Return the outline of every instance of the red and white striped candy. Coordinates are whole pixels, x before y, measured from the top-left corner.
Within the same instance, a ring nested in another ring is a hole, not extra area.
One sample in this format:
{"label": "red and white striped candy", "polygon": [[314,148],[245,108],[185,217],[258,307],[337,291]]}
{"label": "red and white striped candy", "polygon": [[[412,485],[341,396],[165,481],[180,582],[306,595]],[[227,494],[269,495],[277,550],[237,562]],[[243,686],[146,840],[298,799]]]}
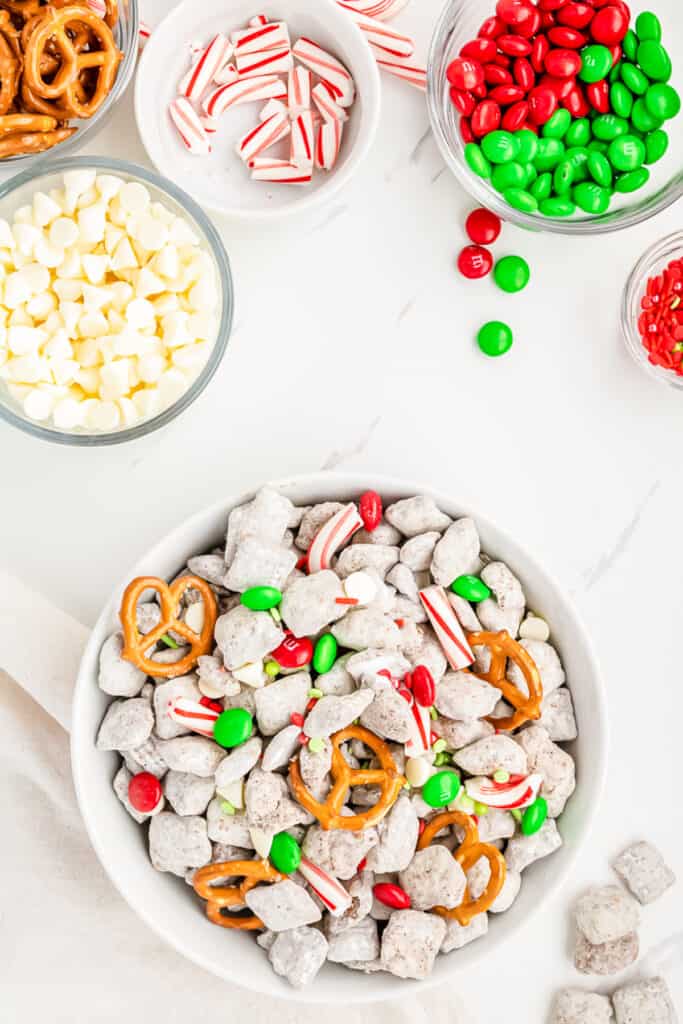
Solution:
{"label": "red and white striped candy", "polygon": [[253,53],[275,49],[290,48],[291,44],[288,29],[285,22],[268,22],[263,25],[248,28],[231,33],[231,41],[234,45],[236,55]]}
{"label": "red and white striped candy", "polygon": [[264,25],[268,23],[268,17],[264,14],[260,14],[251,18],[248,23],[250,27],[256,27]]}
{"label": "red and white striped candy", "polygon": [[144,21],[140,21],[139,28],[139,48],[143,49],[151,35],[151,27]]}
{"label": "red and white striped candy", "polygon": [[413,39],[398,32],[388,27],[379,20],[357,12],[351,8],[347,8],[348,13],[358,26],[369,42],[391,56],[405,58],[412,56],[415,49],[415,44]]}
{"label": "red and white striped candy", "polygon": [[427,72],[425,68],[414,65],[399,58],[388,57],[386,53],[378,48],[372,47],[378,67],[382,70],[403,80],[422,91],[426,91],[427,85]]}
{"label": "red and white striped candy", "polygon": [[288,108],[280,99],[270,99],[263,107],[259,113],[259,120],[263,122],[275,114],[288,115]]}
{"label": "red and white striped candy", "polygon": [[203,736],[213,738],[214,726],[219,716],[218,712],[197,702],[187,698],[178,698],[169,705],[168,713],[174,722]]}
{"label": "red and white striped candy", "polygon": [[431,720],[429,709],[418,704],[413,699],[410,709],[414,725],[413,734],[404,744],[405,753],[407,757],[419,757],[429,752],[431,748],[430,740],[431,730]]}
{"label": "red and white striped candy", "polygon": [[204,125],[189,100],[183,97],[179,97],[169,105],[169,113],[186,147],[190,153],[197,155],[206,155],[211,152],[211,146]]}
{"label": "red and white striped candy", "polygon": [[338,0],[339,6],[345,9],[361,13],[380,20],[388,20],[394,17],[408,4],[409,0]]}
{"label": "red and white striped candy", "polygon": [[419,596],[449,663],[452,669],[456,671],[466,668],[473,663],[474,658],[459,622],[449,602],[444,587],[433,585],[419,591]]}
{"label": "red and white striped candy", "polygon": [[348,118],[347,111],[336,102],[334,90],[325,82],[320,81],[312,90],[312,96],[315,106],[322,116],[324,120],[345,122]]}
{"label": "red and white striped candy", "polygon": [[257,181],[287,184],[309,184],[312,179],[312,168],[301,168],[286,160],[261,158],[256,158],[249,162],[249,167],[253,168],[251,176],[252,180]]}
{"label": "red and white striped candy", "polygon": [[183,91],[183,95],[192,100],[198,100],[212,81],[214,77],[223,66],[229,58],[232,48],[228,39],[223,35],[218,33],[205,49],[193,68]]}
{"label": "red and white striped candy", "polygon": [[300,167],[311,167],[314,161],[314,151],[315,139],[312,115],[310,110],[302,112],[292,119],[291,126],[291,162]]}
{"label": "red and white striped candy", "polygon": [[205,132],[209,135],[215,134],[218,129],[219,122],[216,118],[204,116],[200,116],[200,120]]}
{"label": "red and white striped candy", "polygon": [[309,69],[300,66],[296,66],[289,71],[288,80],[288,104],[291,115],[294,116],[310,108],[311,92],[311,73]]}
{"label": "red and white striped candy", "polygon": [[334,166],[338,157],[341,144],[343,125],[341,121],[333,120],[324,122],[320,127],[317,138],[315,154],[316,166],[320,169],[331,170]]}
{"label": "red and white striped candy", "polygon": [[216,88],[205,98],[202,104],[203,113],[211,117],[218,117],[228,108],[247,102],[267,100],[272,98],[279,99],[286,97],[286,88],[283,82],[275,75],[268,75],[257,78],[245,79],[239,79]]}
{"label": "red and white striped candy", "polygon": [[333,87],[337,102],[344,107],[350,106],[354,100],[355,92],[355,87],[352,77],[343,64],[313,41],[302,36],[294,46],[292,52],[296,58]]}
{"label": "red and white striped candy", "polygon": [[488,806],[506,810],[519,809],[526,807],[534,802],[538,794],[543,778],[540,774],[531,774],[527,776],[512,774],[507,782],[496,782],[493,778],[483,777],[475,777],[466,781],[465,788],[468,796],[477,801]]}
{"label": "red and white striped candy", "polygon": [[236,54],[235,58],[238,71],[242,79],[250,77],[274,74],[285,74],[293,67],[292,51],[287,47],[269,51],[242,55]]}
{"label": "red and white striped candy", "polygon": [[86,0],[86,6],[95,14],[102,19],[106,18],[107,8],[106,0]]}
{"label": "red and white striped candy", "polygon": [[248,131],[242,139],[237,143],[236,150],[241,159],[246,163],[291,133],[291,128],[287,116],[282,114],[275,114]]}
{"label": "red and white striped candy", "polygon": [[240,77],[234,62],[228,61],[219,70],[214,77],[213,82],[218,85],[228,84],[235,81]]}
{"label": "red and white striped candy", "polygon": [[329,519],[318,532],[311,543],[308,553],[308,573],[315,573],[329,568],[333,557],[337,550],[356,532],[364,525],[355,503],[350,503]]}
{"label": "red and white striped candy", "polygon": [[302,855],[298,870],[321,900],[332,915],[336,917],[340,916],[352,905],[352,899],[342,884],[334,877]]}

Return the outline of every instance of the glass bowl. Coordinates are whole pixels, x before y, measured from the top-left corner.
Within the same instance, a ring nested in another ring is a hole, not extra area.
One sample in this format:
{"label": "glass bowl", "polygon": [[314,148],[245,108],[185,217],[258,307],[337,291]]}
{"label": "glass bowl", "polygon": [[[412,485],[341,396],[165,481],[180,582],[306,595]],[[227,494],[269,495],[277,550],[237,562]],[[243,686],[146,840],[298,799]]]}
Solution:
{"label": "glass bowl", "polygon": [[[643,344],[638,328],[638,320],[642,311],[641,299],[646,293],[647,280],[654,275],[661,273],[672,259],[683,259],[683,230],[669,235],[656,243],[647,250],[635,266],[628,279],[623,294],[621,308],[621,327],[627,350],[634,360],[649,376],[678,389],[683,389],[683,376],[677,375],[674,371],[652,364],[649,360],[647,351]],[[683,308],[683,287],[679,293]]]}
{"label": "glass bowl", "polygon": [[[571,235],[588,235],[616,231],[644,221],[670,206],[683,194],[683,112],[667,124],[669,147],[664,157],[650,167],[651,177],[647,185],[630,195],[614,196],[609,211],[599,216],[575,215],[571,218],[560,218],[522,212],[510,206],[489,183],[472,172],[464,160],[464,145],[458,129],[459,115],[450,101],[446,70],[464,44],[475,37],[483,20],[495,12],[495,0],[448,0],[436,26],[428,59],[428,109],[433,132],[446,163],[459,181],[478,203],[492,210],[507,221],[528,229]],[[671,57],[673,65],[672,84],[681,90],[683,82],[683,5],[680,0],[657,0],[650,7],[660,17],[663,27],[662,40]]]}
{"label": "glass bowl", "polygon": [[115,105],[124,93],[133,75],[138,57],[140,20],[139,9],[139,0],[118,0],[119,17],[114,33],[115,40],[124,57],[119,67],[115,82],[109,94],[102,105],[92,118],[85,120],[71,119],[70,123],[79,127],[73,136],[44,153],[19,155],[5,158],[0,161],[0,168],[12,165],[14,170],[20,170],[22,166],[33,165],[42,160],[63,156],[76,152],[100,130],[110,118]]}
{"label": "glass bowl", "polygon": [[0,218],[10,220],[17,209],[28,202],[35,192],[60,186],[63,173],[77,169],[95,169],[100,173],[116,175],[128,182],[141,182],[149,189],[153,200],[161,202],[176,215],[186,219],[200,238],[201,249],[209,254],[215,269],[219,292],[216,322],[216,336],[207,362],[185,392],[172,404],[150,419],[109,432],[87,432],[83,427],[70,431],[28,419],[19,402],[9,394],[4,381],[0,379],[0,419],[39,439],[75,446],[99,446],[116,444],[138,439],[170,423],[199,397],[215,373],[226,351],[232,323],[234,304],[233,284],[229,260],[220,236],[200,207],[183,191],[155,172],[127,162],[109,158],[82,156],[51,161],[22,172],[0,187]]}

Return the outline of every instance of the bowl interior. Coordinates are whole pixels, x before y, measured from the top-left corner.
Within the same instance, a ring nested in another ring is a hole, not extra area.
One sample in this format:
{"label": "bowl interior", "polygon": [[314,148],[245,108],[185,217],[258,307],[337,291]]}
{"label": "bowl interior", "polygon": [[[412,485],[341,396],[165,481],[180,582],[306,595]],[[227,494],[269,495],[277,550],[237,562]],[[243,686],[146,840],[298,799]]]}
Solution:
{"label": "bowl interior", "polygon": [[233,314],[233,287],[228,257],[220,237],[211,223],[194,201],[175,186],[151,171],[130,163],[113,159],[83,156],[52,161],[24,171],[0,187],[0,217],[11,223],[14,213],[22,206],[30,204],[35,193],[63,187],[63,173],[80,168],[95,168],[99,173],[116,175],[126,181],[140,181],[149,189],[153,201],[161,202],[176,215],[188,221],[201,240],[201,246],[211,257],[219,290],[219,301],[216,314],[216,339],[207,363],[185,393],[172,405],[156,416],[129,428],[122,428],[110,433],[89,433],[83,428],[67,431],[28,419],[23,412],[20,401],[9,393],[4,380],[0,380],[0,418],[38,437],[58,443],[82,445],[101,445],[121,443],[144,435],[166,424],[191,404],[203,390],[219,365],[227,345]]}
{"label": "bowl interior", "polygon": [[[133,576],[149,573],[171,578],[190,556],[223,541],[228,511],[253,495],[224,500],[186,522],[157,545],[122,581],[98,620],[85,651],[74,696],[72,730],[72,765],[80,808],[94,848],[114,884],[133,907],[158,934],[188,958],[222,978],[255,991],[313,1003],[338,1001],[340,995],[351,1004],[398,997],[408,990],[443,983],[509,940],[568,876],[577,853],[585,841],[599,802],[606,762],[607,732],[604,696],[598,670],[587,633],[561,590],[532,559],[497,527],[443,495],[433,494],[442,509],[452,516],[474,514],[485,550],[506,560],[523,581],[530,607],[547,618],[562,656],[575,703],[579,734],[572,751],[577,763],[577,789],[559,823],[565,844],[556,854],[531,866],[525,873],[521,895],[508,913],[492,916],[488,937],[438,959],[432,976],[427,982],[402,982],[382,974],[366,975],[328,963],[310,988],[297,993],[272,972],[266,956],[250,936],[221,930],[209,923],[198,900],[182,879],[155,871],[147,856],[145,832],[129,817],[110,788],[119,758],[95,749],[95,735],[110,698],[97,688],[98,654],[104,639],[118,627],[117,611],[123,589]],[[364,489],[377,488],[387,501],[429,491],[395,480],[333,474],[320,474],[272,484],[297,503],[356,499]]]}
{"label": "bowl interior", "polygon": [[[350,18],[330,0],[276,0],[259,9],[272,20],[287,20],[293,42],[300,36],[309,36],[340,59],[348,68],[356,82],[357,96],[344,131],[339,159],[332,172],[316,171],[310,184],[304,186],[251,182],[248,170],[234,151],[237,141],[256,124],[263,102],[245,104],[226,111],[212,140],[212,153],[208,156],[194,156],[185,149],[168,114],[168,106],[176,96],[178,82],[190,66],[190,41],[207,42],[218,32],[228,33],[245,26],[255,10],[250,0],[233,0],[228,4],[215,0],[185,0],[156,28],[141,57],[136,80],[135,103],[137,124],[148,155],[157,168],[191,194],[201,205],[233,216],[266,217],[301,209],[323,200],[343,186],[367,151],[375,132],[379,111],[379,81],[377,69],[367,44]],[[274,155],[288,157],[289,139],[279,145],[268,152]]]}
{"label": "bowl interior", "polygon": [[[638,223],[663,210],[683,194],[683,112],[663,126],[669,137],[669,147],[663,158],[649,167],[651,175],[647,185],[633,193],[613,196],[608,212],[600,216],[589,216],[580,212],[569,218],[553,218],[538,214],[527,214],[513,209],[489,183],[472,172],[464,159],[464,144],[459,131],[459,115],[450,100],[446,69],[465,43],[476,37],[483,20],[494,12],[495,4],[490,0],[483,4],[478,0],[448,0],[433,35],[428,64],[428,99],[430,118],[437,142],[447,164],[469,193],[482,204],[498,213],[507,220],[527,228],[572,234],[613,231]],[[658,0],[656,12],[662,23],[662,42],[672,59],[673,71],[670,83],[680,91],[683,87],[683,7],[679,0]],[[633,18],[648,5],[631,5]]]}

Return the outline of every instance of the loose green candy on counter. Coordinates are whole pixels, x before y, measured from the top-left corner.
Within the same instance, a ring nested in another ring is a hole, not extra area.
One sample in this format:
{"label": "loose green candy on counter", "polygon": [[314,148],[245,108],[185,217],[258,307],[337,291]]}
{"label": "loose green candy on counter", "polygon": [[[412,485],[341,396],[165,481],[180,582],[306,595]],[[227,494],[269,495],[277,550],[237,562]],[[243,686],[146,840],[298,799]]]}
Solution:
{"label": "loose green candy on counter", "polygon": [[468,574],[457,577],[449,587],[455,594],[472,603],[478,603],[489,598],[491,594],[490,588],[479,577]]}
{"label": "loose green candy on counter", "polygon": [[597,184],[605,188],[611,188],[613,176],[611,166],[609,161],[605,155],[597,151],[593,151],[589,153],[587,164],[588,171],[590,175]]}
{"label": "loose green candy on counter", "polygon": [[524,189],[515,187],[506,189],[503,193],[504,197],[510,206],[522,212],[532,213],[538,211],[538,203],[532,194]]}
{"label": "loose green candy on counter", "polygon": [[616,180],[614,187],[617,192],[622,193],[629,193],[637,190],[647,183],[651,174],[646,167],[641,167],[620,175]]}
{"label": "loose green candy on counter", "polygon": [[630,91],[638,96],[644,95],[650,85],[647,76],[637,67],[633,64],[626,62],[622,62],[621,67],[621,78],[623,82]]}
{"label": "loose green candy on counter", "polygon": [[623,172],[634,170],[643,165],[646,154],[645,145],[640,139],[632,135],[624,135],[614,140],[610,145],[608,153],[608,158],[613,167],[617,170]]}
{"label": "loose green candy on counter", "polygon": [[640,42],[637,51],[637,61],[641,69],[650,80],[665,82],[671,77],[672,69],[672,64],[668,53],[659,41],[652,39],[647,39]]}
{"label": "loose green candy on counter", "polygon": [[665,153],[668,147],[669,138],[666,132],[661,129],[657,129],[647,134],[645,138],[646,156],[645,163],[650,164],[657,162]]}
{"label": "loose green candy on counter", "polygon": [[578,118],[571,123],[564,137],[565,144],[569,147],[582,146],[586,146],[589,142],[591,138],[591,128],[589,118]]}
{"label": "loose green candy on counter", "polygon": [[655,83],[649,87],[644,97],[645,104],[648,110],[653,116],[662,120],[667,120],[677,116],[681,108],[681,100],[677,91],[671,86],[665,83]]}
{"label": "loose green candy on counter", "polygon": [[609,113],[600,115],[594,119],[592,126],[592,130],[595,137],[603,141],[611,141],[619,136],[627,133],[629,129],[629,125],[627,120],[614,114]]}
{"label": "loose green candy on counter", "polygon": [[540,173],[552,170],[562,158],[565,152],[565,146],[562,140],[551,138],[540,138],[538,141],[538,152],[534,162],[536,168]]}
{"label": "loose green candy on counter", "polygon": [[631,117],[632,124],[634,128],[642,132],[647,133],[662,127],[663,121],[652,114],[648,108],[642,96],[635,101]]}
{"label": "loose green candy on counter", "polygon": [[498,164],[493,167],[491,178],[492,185],[499,191],[503,192],[509,188],[524,188],[527,176],[524,167],[516,161],[503,164]]}
{"label": "loose green candy on counter", "polygon": [[519,141],[512,133],[501,130],[490,131],[482,140],[481,147],[486,158],[493,164],[507,163],[517,159],[519,151]]}
{"label": "loose green candy on counter", "polygon": [[520,162],[525,163],[534,160],[538,152],[539,145],[537,136],[533,132],[528,129],[521,129],[514,133],[519,145],[518,158]]}
{"label": "loose green candy on counter", "polygon": [[547,818],[548,809],[546,800],[539,795],[534,802],[526,808],[522,816],[521,823],[521,830],[524,835],[532,835],[539,831]]}
{"label": "loose green candy on counter", "polygon": [[574,181],[574,169],[571,160],[565,158],[556,166],[553,176],[553,184],[554,190],[557,195],[565,195],[569,192]]}
{"label": "loose green candy on counter", "polygon": [[477,342],[482,353],[490,357],[497,357],[506,353],[513,344],[513,335],[509,326],[501,321],[491,321],[484,324],[480,329],[477,336]]}
{"label": "loose green candy on counter", "polygon": [[653,12],[647,11],[643,11],[637,17],[635,23],[635,30],[638,40],[642,41],[651,40],[660,41],[662,34],[662,28],[660,20]]}
{"label": "loose green candy on counter", "polygon": [[493,272],[494,279],[499,288],[508,293],[515,293],[523,289],[528,283],[530,276],[530,270],[528,264],[522,257],[511,255],[502,258],[496,262]]}
{"label": "loose green candy on counter", "polygon": [[531,194],[536,198],[539,203],[543,200],[549,197],[552,191],[552,176],[550,172],[544,172],[537,177],[530,187]]}
{"label": "loose green candy on counter", "polygon": [[567,197],[550,197],[540,201],[540,210],[544,215],[552,217],[567,217],[572,215],[575,211],[576,207],[574,202]]}
{"label": "loose green candy on counter", "polygon": [[584,212],[594,215],[600,215],[605,212],[608,208],[610,200],[610,191],[592,182],[583,182],[573,188],[572,197],[575,202]]}
{"label": "loose green candy on counter", "polygon": [[543,126],[542,131],[543,137],[550,138],[562,138],[570,127],[572,120],[570,112],[563,108],[558,108]]}
{"label": "loose green candy on counter", "polygon": [[431,807],[442,807],[447,805],[455,799],[460,789],[461,784],[458,775],[452,771],[445,770],[432,775],[423,786],[421,795],[423,800]]}
{"label": "loose green candy on counter", "polygon": [[241,594],[241,603],[246,607],[255,611],[266,611],[274,608],[282,602],[282,594],[277,588],[268,586],[259,586],[248,589]]}
{"label": "loose green candy on counter", "polygon": [[609,95],[612,110],[617,116],[628,119],[631,114],[634,102],[633,95],[626,85],[621,81],[615,81],[611,86]]}
{"label": "loose green candy on counter", "polygon": [[491,177],[491,165],[484,155],[479,145],[473,142],[465,144],[464,150],[465,160],[472,171],[479,176],[486,179]]}
{"label": "loose green candy on counter", "polygon": [[214,724],[214,740],[221,746],[228,749],[241,745],[251,736],[253,729],[253,721],[252,716],[246,709],[237,707],[226,710],[221,713]]}
{"label": "loose green candy on counter", "polygon": [[318,640],[315,645],[312,663],[314,670],[319,674],[323,674],[329,671],[335,663],[338,647],[336,639],[330,632],[322,635]]}
{"label": "loose green candy on counter", "polygon": [[612,67],[612,55],[608,47],[600,44],[594,44],[584,47],[580,52],[582,66],[578,76],[584,83],[595,83],[606,77]]}
{"label": "loose green candy on counter", "polygon": [[301,849],[295,839],[288,832],[281,832],[273,836],[269,857],[274,867],[283,874],[292,874],[298,867],[302,857]]}
{"label": "loose green candy on counter", "polygon": [[634,61],[636,58],[639,39],[635,32],[629,28],[621,44],[624,56],[630,61]]}

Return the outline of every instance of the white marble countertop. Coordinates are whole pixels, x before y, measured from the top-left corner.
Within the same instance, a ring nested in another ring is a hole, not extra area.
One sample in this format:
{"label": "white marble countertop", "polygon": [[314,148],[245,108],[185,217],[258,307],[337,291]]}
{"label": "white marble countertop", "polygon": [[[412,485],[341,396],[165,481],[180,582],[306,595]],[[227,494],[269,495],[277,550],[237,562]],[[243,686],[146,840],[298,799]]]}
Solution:
{"label": "white marble countertop", "polygon": [[[231,259],[236,291],[236,322],[225,360],[205,393],[186,414],[163,432],[120,448],[85,450],[49,446],[2,425],[2,564],[87,625],[94,621],[113,584],[160,534],[214,499],[299,471],[344,467],[403,476],[451,493],[496,520],[541,558],[565,584],[592,630],[607,685],[613,732],[608,787],[593,845],[583,853],[574,882],[523,935],[523,943],[457,982],[465,1021],[541,1021],[552,989],[567,983],[585,984],[568,961],[568,903],[586,882],[608,880],[608,858],[633,838],[650,837],[681,874],[681,817],[671,780],[678,764],[682,553],[681,533],[683,395],[648,379],[629,359],[619,335],[618,310],[626,275],[644,248],[679,224],[680,206],[636,229],[587,241],[504,229],[495,254],[520,253],[531,263],[532,282],[524,293],[507,297],[489,281],[467,282],[453,269],[471,202],[446,170],[429,132],[424,96],[397,81],[383,79],[384,109],[374,151],[348,190],[314,221],[246,235],[219,223]],[[130,90],[111,123],[88,149],[146,162],[134,125]],[[640,942],[645,954],[679,928],[680,891],[645,910]],[[480,324],[494,317],[510,322],[517,341],[508,356],[495,361],[480,356],[473,339]],[[398,19],[425,50],[441,2],[419,0]],[[168,5],[163,0],[145,0],[143,15],[152,22]],[[457,993],[443,990],[444,1010]]]}

